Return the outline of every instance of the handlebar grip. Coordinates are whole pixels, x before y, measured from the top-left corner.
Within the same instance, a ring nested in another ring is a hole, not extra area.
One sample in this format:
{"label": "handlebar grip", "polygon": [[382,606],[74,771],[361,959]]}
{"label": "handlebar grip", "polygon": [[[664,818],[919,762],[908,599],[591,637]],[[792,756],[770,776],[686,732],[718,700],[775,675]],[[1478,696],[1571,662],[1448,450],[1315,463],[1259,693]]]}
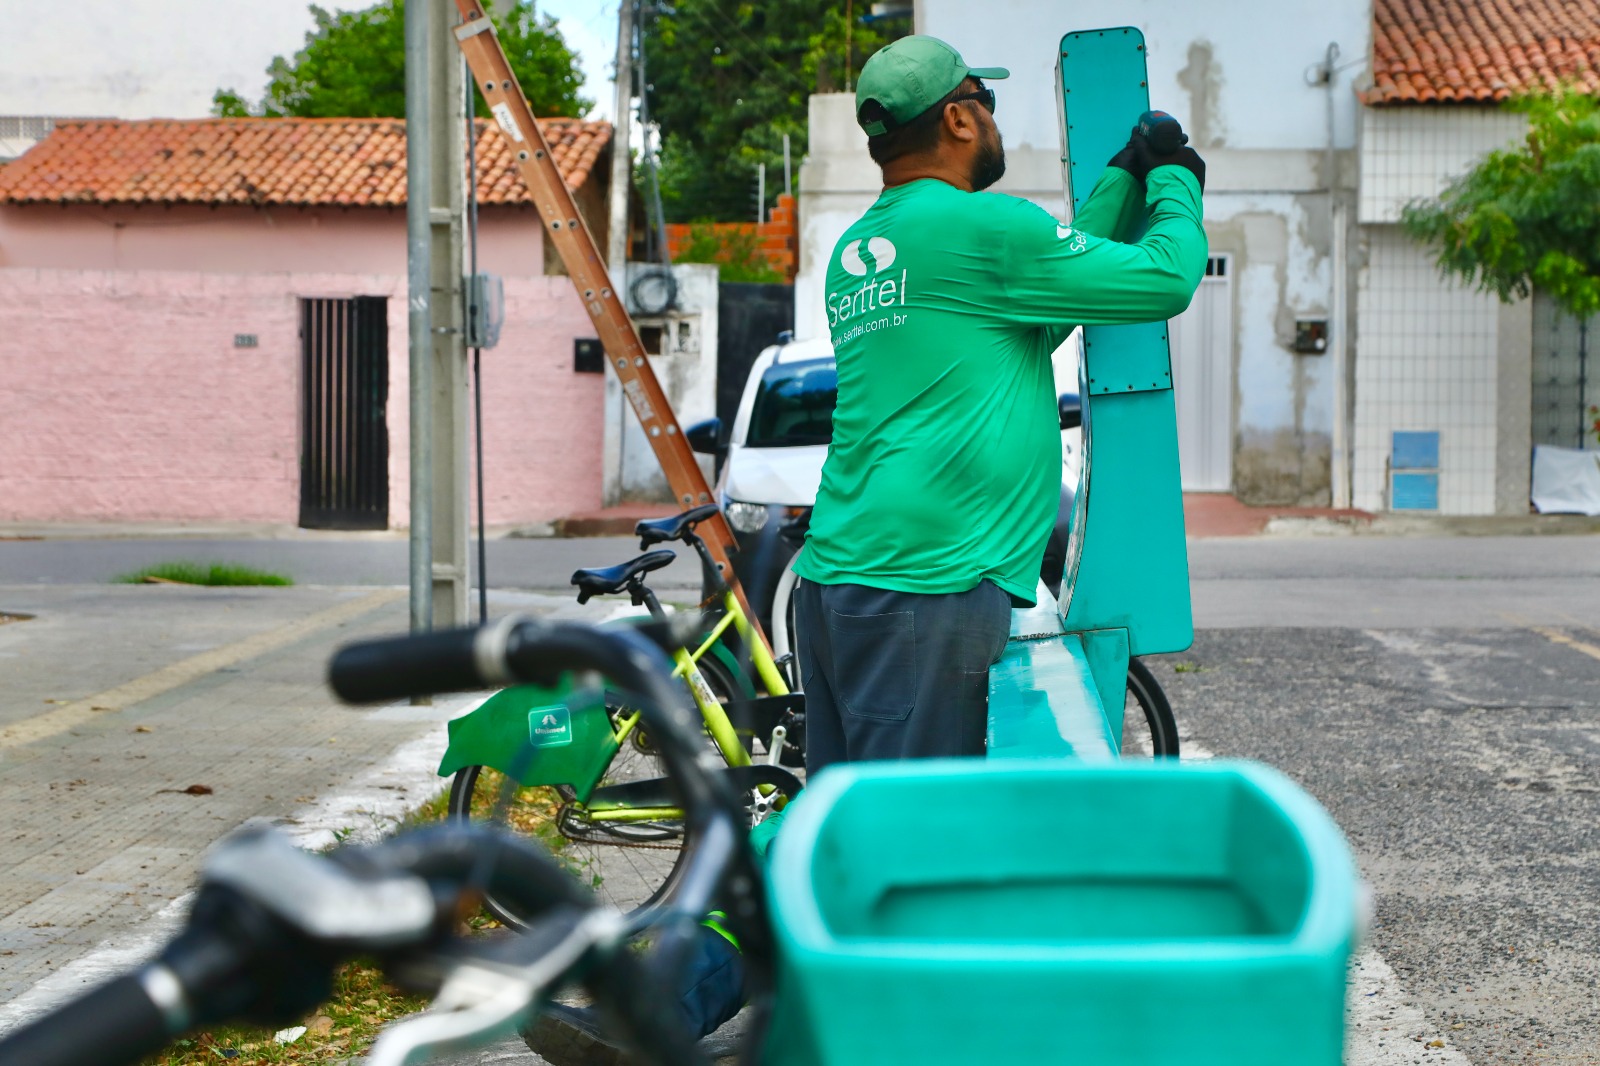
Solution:
{"label": "handlebar grip", "polygon": [[166,1020],[143,983],[151,967],[117,978],[0,1039],[0,1062],[44,1066],[84,1066],[91,1063],[109,1066],[132,1063],[160,1049],[180,1033],[169,1030]]}
{"label": "handlebar grip", "polygon": [[328,681],[335,693],[349,702],[374,702],[477,689],[496,683],[484,676],[475,654],[475,643],[481,630],[468,628],[353,643],[340,649],[330,661]]}

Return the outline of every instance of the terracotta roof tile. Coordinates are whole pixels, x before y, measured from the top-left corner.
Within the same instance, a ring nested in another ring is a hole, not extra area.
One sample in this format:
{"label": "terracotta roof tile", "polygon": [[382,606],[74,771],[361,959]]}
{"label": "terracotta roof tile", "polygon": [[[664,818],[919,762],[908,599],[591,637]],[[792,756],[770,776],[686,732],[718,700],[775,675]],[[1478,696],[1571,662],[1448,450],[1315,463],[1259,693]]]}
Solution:
{"label": "terracotta roof tile", "polygon": [[[61,121],[49,135],[0,172],[0,201],[15,203],[144,203],[402,206],[406,195],[405,124],[401,119],[282,119]],[[567,185],[577,189],[586,181],[612,136],[610,123],[557,118],[538,120]],[[532,204],[504,137],[493,123],[476,122],[479,199],[482,204]]]}
{"label": "terracotta roof tile", "polygon": [[1564,80],[1574,82],[1591,92],[1600,91],[1600,0],[1374,0],[1373,86],[1361,95],[1367,104],[1499,101],[1525,90],[1552,87]]}

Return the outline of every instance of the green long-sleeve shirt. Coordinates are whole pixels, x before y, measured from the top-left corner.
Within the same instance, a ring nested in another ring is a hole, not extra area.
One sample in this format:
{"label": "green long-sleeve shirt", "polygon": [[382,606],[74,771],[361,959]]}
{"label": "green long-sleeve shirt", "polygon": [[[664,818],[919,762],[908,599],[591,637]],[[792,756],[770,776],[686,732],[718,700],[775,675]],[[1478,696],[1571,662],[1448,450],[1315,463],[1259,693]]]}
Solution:
{"label": "green long-sleeve shirt", "polygon": [[1148,230],[1135,245],[1116,241],[1136,214],[1141,185],[1124,171],[1110,167],[1068,227],[1031,202],[993,193],[968,193],[930,178],[887,189],[837,243],[826,275],[828,321],[839,368],[833,436],[799,572],[806,579],[920,593],[961,593],[990,578],[1020,602],[1032,604],[1044,548],[1057,508],[1062,458],[1050,356],[1075,326],[1167,320],[1186,308],[1203,276],[1207,258],[1199,184],[1186,169],[1170,166],[1154,170],[1147,179]]}

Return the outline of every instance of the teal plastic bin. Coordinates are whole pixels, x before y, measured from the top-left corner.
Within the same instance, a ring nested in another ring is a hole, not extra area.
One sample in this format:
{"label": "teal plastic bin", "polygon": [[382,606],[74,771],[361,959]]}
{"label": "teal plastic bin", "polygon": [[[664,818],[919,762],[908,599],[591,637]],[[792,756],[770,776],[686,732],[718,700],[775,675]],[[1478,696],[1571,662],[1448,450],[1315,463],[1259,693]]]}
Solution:
{"label": "teal plastic bin", "polygon": [[764,1062],[786,1066],[1071,1062],[1075,1064],[1338,1064],[1342,1060],[1345,971],[1357,931],[1357,879],[1350,853],[1337,827],[1313,799],[1278,772],[1256,764],[1102,765],[1040,761],[947,760],[841,766],[822,773],[790,811],[771,851],[770,886],[780,947],[778,1006]]}

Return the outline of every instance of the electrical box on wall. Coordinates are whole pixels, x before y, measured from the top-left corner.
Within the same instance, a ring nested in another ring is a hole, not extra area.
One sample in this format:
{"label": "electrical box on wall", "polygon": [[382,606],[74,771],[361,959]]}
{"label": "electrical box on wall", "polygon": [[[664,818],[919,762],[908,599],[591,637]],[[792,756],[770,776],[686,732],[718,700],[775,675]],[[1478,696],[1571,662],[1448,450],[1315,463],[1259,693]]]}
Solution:
{"label": "electrical box on wall", "polygon": [[479,273],[467,277],[469,311],[466,332],[466,346],[470,348],[491,348],[497,345],[504,319],[504,295],[502,278],[497,275]]}
{"label": "electrical box on wall", "polygon": [[1327,319],[1301,319],[1296,321],[1294,352],[1302,354],[1323,354],[1327,348],[1328,324]]}

